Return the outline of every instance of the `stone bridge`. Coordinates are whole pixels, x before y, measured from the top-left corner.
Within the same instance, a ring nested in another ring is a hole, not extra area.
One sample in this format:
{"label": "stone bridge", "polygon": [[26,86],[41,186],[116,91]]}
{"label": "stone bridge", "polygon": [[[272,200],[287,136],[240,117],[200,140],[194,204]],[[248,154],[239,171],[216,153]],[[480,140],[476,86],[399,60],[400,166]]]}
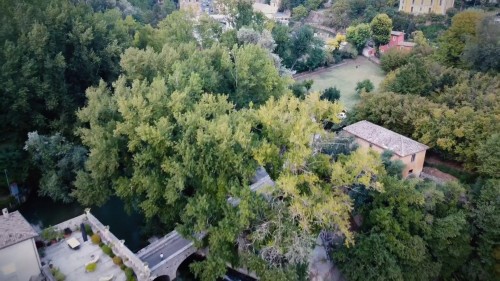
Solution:
{"label": "stone bridge", "polygon": [[[143,262],[150,271],[150,276],[147,280],[154,280],[157,278],[163,280],[166,275],[170,281],[176,277],[177,270],[181,263],[187,259],[191,255],[197,251],[193,241],[188,240],[184,238],[176,231],[173,231],[137,252],[136,256]],[[266,187],[274,186],[274,183],[264,169],[258,169],[252,182],[255,182],[249,187],[252,191],[256,192]],[[239,199],[235,198],[229,198],[228,202],[233,205],[239,205]],[[201,239],[205,234],[200,234]],[[161,258],[161,254],[163,254],[163,258]]]}
{"label": "stone bridge", "polygon": [[[167,276],[169,280],[173,280],[176,276],[176,273],[179,266],[184,260],[197,251],[194,245],[194,242],[183,238],[177,231],[173,231],[163,237],[137,252],[137,257],[147,264],[150,269],[151,275],[149,279],[153,280],[158,277]],[[163,258],[160,257],[162,253]]]}

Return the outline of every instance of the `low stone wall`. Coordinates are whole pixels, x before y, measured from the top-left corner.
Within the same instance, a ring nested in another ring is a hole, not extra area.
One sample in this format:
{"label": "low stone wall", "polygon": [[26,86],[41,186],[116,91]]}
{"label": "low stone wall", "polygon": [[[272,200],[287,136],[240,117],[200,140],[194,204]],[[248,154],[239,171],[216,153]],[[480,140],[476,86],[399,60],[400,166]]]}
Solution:
{"label": "low stone wall", "polygon": [[86,218],[85,214],[83,214],[79,216],[63,222],[53,226],[53,228],[54,228],[59,231],[63,231],[65,228],[69,228],[73,231],[79,230],[80,226],[82,222],[85,223],[86,219]]}
{"label": "low stone wall", "polygon": [[51,271],[50,270],[49,265],[46,265],[42,267],[42,273],[45,278],[46,281],[56,281],[55,277],[53,276]]}
{"label": "low stone wall", "polygon": [[124,245],[124,240],[120,240],[109,230],[109,226],[105,226],[96,218],[88,211],[84,215],[95,233],[99,233],[103,242],[109,245],[115,254],[119,256],[123,259],[125,265],[133,269],[139,281],[146,281],[150,279],[150,271],[149,267],[142,262],[133,252]]}

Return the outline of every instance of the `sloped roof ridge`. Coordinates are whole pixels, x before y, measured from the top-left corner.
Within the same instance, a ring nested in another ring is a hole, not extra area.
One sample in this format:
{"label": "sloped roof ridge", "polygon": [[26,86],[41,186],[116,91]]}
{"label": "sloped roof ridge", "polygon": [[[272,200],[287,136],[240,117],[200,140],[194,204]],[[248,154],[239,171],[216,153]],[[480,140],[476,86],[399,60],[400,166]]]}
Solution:
{"label": "sloped roof ridge", "polygon": [[15,211],[8,214],[8,216],[0,215],[0,249],[7,247],[31,238],[38,236],[38,234],[35,230],[29,223],[21,214],[19,211]]}
{"label": "sloped roof ridge", "polygon": [[429,147],[412,139],[380,126],[365,120],[363,120],[343,128],[344,130],[352,134],[382,148],[391,150],[396,154],[402,157],[409,155],[428,149]]}

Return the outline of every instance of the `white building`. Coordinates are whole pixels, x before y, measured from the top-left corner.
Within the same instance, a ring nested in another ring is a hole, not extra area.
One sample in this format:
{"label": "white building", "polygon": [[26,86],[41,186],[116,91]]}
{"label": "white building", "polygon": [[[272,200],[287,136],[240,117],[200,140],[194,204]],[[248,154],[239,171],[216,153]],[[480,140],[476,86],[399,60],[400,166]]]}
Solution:
{"label": "white building", "polygon": [[38,235],[31,225],[27,222],[21,214],[17,211],[9,213],[7,209],[3,209],[3,214],[0,218],[0,281],[29,281],[31,277],[39,276],[41,269],[40,259],[36,247],[34,239]]}

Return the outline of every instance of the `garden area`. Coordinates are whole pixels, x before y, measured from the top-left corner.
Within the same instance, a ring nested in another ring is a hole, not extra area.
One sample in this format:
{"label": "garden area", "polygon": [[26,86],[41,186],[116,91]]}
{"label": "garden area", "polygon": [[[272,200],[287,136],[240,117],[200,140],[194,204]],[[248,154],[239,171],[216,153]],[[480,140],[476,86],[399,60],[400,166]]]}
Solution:
{"label": "garden area", "polygon": [[[41,249],[42,262],[49,265],[50,271],[56,281],[72,280],[91,281],[135,281],[136,277],[132,269],[125,264],[128,260],[117,255],[113,250],[113,245],[104,243],[98,233],[93,233],[93,229],[87,224],[85,224],[85,232],[91,241],[82,242],[82,233],[78,226],[75,230],[67,228],[62,231],[57,230],[55,227],[50,227],[42,231],[41,236],[44,241],[46,241],[47,247]],[[71,241],[73,240],[77,244],[73,247]]]}
{"label": "garden area", "polygon": [[309,73],[305,73],[295,78],[296,81],[313,80],[314,82],[310,91],[322,91],[330,87],[335,87],[340,90],[340,101],[347,109],[351,109],[356,104],[359,99],[359,95],[355,89],[358,82],[368,79],[374,84],[376,89],[385,76],[381,68],[376,64],[370,61],[366,58],[361,56],[353,60],[345,60],[342,65],[336,66],[330,68],[324,69]]}

